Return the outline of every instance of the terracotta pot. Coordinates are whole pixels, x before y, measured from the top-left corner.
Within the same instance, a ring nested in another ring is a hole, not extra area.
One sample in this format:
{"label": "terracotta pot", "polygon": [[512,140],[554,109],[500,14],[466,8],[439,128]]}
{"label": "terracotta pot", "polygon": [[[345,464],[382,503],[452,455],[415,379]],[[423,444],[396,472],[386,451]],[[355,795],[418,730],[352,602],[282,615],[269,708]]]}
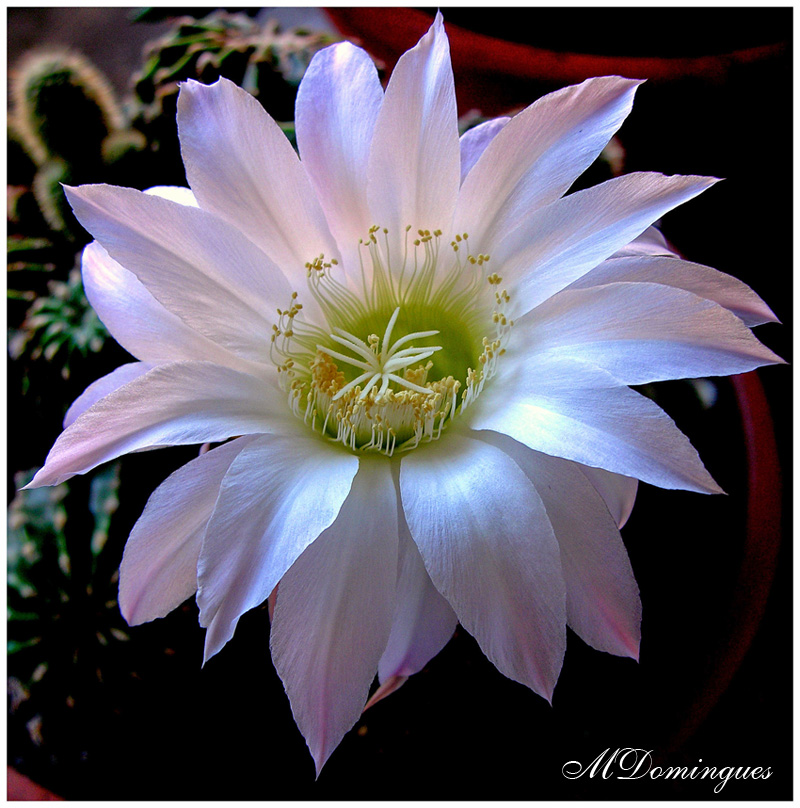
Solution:
{"label": "terracotta pot", "polygon": [[7,799],[10,801],[49,801],[53,800],[58,801],[63,799],[50,791],[36,784],[29,778],[21,774],[11,767],[7,767]]}
{"label": "terracotta pot", "polygon": [[765,392],[757,371],[730,377],[739,413],[745,448],[747,483],[746,523],[742,526],[744,538],[740,552],[738,574],[727,612],[727,620],[709,653],[709,662],[704,676],[699,678],[696,697],[686,711],[682,722],[672,736],[663,753],[665,757],[682,746],[700,728],[729,686],[751,646],[761,624],[774,582],[781,539],[781,521],[783,494],[782,478],[773,421]]}
{"label": "terracotta pot", "polygon": [[[732,71],[762,62],[773,61],[787,54],[788,44],[780,43],[738,49],[725,53],[697,56],[632,56],[583,53],[545,48],[491,36],[447,22],[448,10],[444,10],[454,72],[458,79],[456,87],[459,108],[462,114],[472,108],[478,108],[488,115],[495,115],[519,105],[530,103],[531,83],[556,87],[579,82],[591,76],[612,75],[645,78],[655,82],[697,80],[718,84],[726,81]],[[376,8],[327,8],[327,12],[345,36],[361,42],[371,54],[384,62],[388,74],[402,54],[415,44],[432,22],[431,15],[419,9],[382,7]],[[520,26],[536,25],[536,10],[516,9]]]}

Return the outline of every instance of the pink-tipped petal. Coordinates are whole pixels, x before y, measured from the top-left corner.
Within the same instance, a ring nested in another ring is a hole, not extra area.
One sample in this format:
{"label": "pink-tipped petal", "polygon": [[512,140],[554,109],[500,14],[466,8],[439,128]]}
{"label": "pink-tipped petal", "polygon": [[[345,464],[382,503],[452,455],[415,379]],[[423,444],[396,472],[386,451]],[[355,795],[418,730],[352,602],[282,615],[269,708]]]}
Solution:
{"label": "pink-tipped petal", "polygon": [[535,450],[645,481],[664,488],[679,488],[705,493],[722,492],[706,470],[696,451],[670,418],[652,401],[621,384],[615,377],[595,366],[567,358],[544,357],[520,365],[509,353],[498,366],[498,373],[492,384],[463,416],[465,424],[476,430],[493,430],[509,436]]}
{"label": "pink-tipped petal", "polygon": [[274,386],[251,376],[206,362],[177,362],[157,366],[113,391],[84,412],[61,434],[48,455],[45,465],[36,475],[29,487],[57,484],[126,453],[153,446],[176,445],[221,441],[236,435],[288,430],[293,425],[290,414],[285,413],[285,396]]}
{"label": "pink-tipped petal", "polygon": [[217,504],[204,540],[198,564],[200,623],[207,628],[205,654],[206,661],[219,651],[232,636],[241,615],[264,602],[305,548],[332,524],[348,494],[358,466],[358,459],[314,435],[298,430],[296,434],[262,435],[238,455],[223,480]]}
{"label": "pink-tipped petal", "polygon": [[123,365],[89,385],[79,397],[72,404],[65,415],[63,425],[66,430],[79,416],[103,398],[129,382],[140,377],[152,369],[155,365],[144,362],[135,362]]}
{"label": "pink-tipped petal", "polygon": [[408,680],[408,676],[395,675],[388,678],[379,686],[370,698],[364,708],[365,711],[398,690]]}
{"label": "pink-tipped petal", "polygon": [[473,252],[489,253],[511,294],[511,308],[514,316],[521,316],[563,289],[631,241],[665,213],[699,194],[718,181],[714,178],[690,176],[666,176],[654,173],[632,173],[566,196],[538,210],[520,222],[519,226],[498,244],[474,245]]}
{"label": "pink-tipped petal", "polygon": [[206,526],[213,511],[221,482],[231,463],[254,438],[250,436],[235,440],[202,454],[170,475],[153,493],[129,537],[120,568],[119,601],[121,612],[129,625],[137,625],[166,615],[194,593],[197,588],[197,563]]}
{"label": "pink-tipped petal", "polygon": [[[448,602],[437,590],[426,571],[423,560],[409,532],[405,517],[401,512],[399,519],[399,557],[396,606],[389,639],[380,660],[378,672],[381,683],[402,679],[419,672],[444,646],[451,639],[457,624],[457,618]],[[381,699],[392,691],[384,690]]]}
{"label": "pink-tipped petal", "polygon": [[182,84],[178,101],[178,125],[181,150],[188,181],[201,207],[216,214],[238,228],[270,257],[294,283],[305,278],[305,264],[323,252],[327,258],[339,257],[322,210],[308,177],[296,153],[280,128],[256,99],[227,79],[221,78],[209,87],[192,80]]}
{"label": "pink-tipped petal", "polygon": [[460,183],[460,155],[455,94],[448,42],[441,15],[437,14],[434,24],[416,46],[401,57],[394,69],[376,122],[368,170],[368,197],[374,223],[389,230],[390,253],[401,257],[406,228],[449,231]]}
{"label": "pink-tipped petal", "polygon": [[390,629],[394,605],[397,557],[397,528],[396,493],[389,465],[381,458],[361,457],[359,471],[334,523],[302,553],[281,580],[270,638],[273,660],[287,691],[297,725],[307,742],[319,772],[346,732],[355,724],[362,712]]}
{"label": "pink-tipped petal", "polygon": [[134,190],[104,185],[88,185],[65,189],[78,221],[96,238],[111,257],[133,274],[161,304],[191,328],[227,349],[247,359],[265,362],[269,361],[268,345],[275,309],[288,303],[292,291],[283,275],[264,253],[234,227],[205,211]]}
{"label": "pink-tipped petal", "polygon": [[584,289],[614,283],[654,283],[684,290],[716,303],[732,312],[750,327],[770,322],[778,322],[777,318],[763,300],[749,287],[738,279],[709,267],[662,255],[639,255],[633,254],[622,256],[616,255],[597,266],[569,287],[571,289]]}
{"label": "pink-tipped petal", "polygon": [[383,98],[383,92],[374,63],[367,53],[348,42],[342,42],[320,51],[314,56],[299,87],[296,105],[296,123],[298,150],[324,211],[332,233],[336,239],[343,257],[346,271],[356,278],[359,269],[358,244],[374,223],[368,208],[366,194],[368,158],[375,123]]}
{"label": "pink-tipped petal", "polygon": [[104,248],[96,241],[86,246],[82,258],[82,279],[87,298],[101,320],[118,343],[135,357],[150,363],[181,360],[207,360],[259,376],[269,374],[270,367],[243,359],[187,325],[182,319],[163,306],[145,287],[136,276],[110,257]]}
{"label": "pink-tipped petal", "polygon": [[634,385],[671,379],[729,375],[746,372],[764,365],[783,361],[755,338],[749,328],[734,314],[714,302],[680,289],[653,283],[612,283],[598,287],[565,290],[516,321],[515,327],[527,342],[536,346],[537,357],[548,355],[588,362],[606,370],[624,384]]}
{"label": "pink-tipped petal", "polygon": [[638,490],[638,480],[601,469],[580,464],[576,465],[603,499],[611,515],[620,529],[624,526],[633,510]]}
{"label": "pink-tipped petal", "polygon": [[618,529],[602,499],[575,463],[535,452],[506,436],[491,432],[479,433],[483,439],[502,450],[517,463],[531,481],[541,497],[559,544],[562,569],[566,586],[567,624],[586,642],[594,648],[617,655],[638,659],[641,619],[641,605],[638,588]]}
{"label": "pink-tipped petal", "polygon": [[630,112],[635,92],[641,81],[610,76],[589,79],[581,84],[565,88],[545,96],[514,117],[492,141],[464,182],[456,216],[457,227],[468,232],[475,252],[496,253],[498,245],[536,210],[557,200],[597,157]]}
{"label": "pink-tipped petal", "polygon": [[419,549],[433,583],[452,606],[462,626],[477,640],[481,648],[502,674],[529,687],[550,701],[562,664],[566,641],[565,588],[558,545],[541,499],[521,469],[503,451],[453,431],[438,443],[421,446],[402,460],[400,478],[402,501],[410,532]]}

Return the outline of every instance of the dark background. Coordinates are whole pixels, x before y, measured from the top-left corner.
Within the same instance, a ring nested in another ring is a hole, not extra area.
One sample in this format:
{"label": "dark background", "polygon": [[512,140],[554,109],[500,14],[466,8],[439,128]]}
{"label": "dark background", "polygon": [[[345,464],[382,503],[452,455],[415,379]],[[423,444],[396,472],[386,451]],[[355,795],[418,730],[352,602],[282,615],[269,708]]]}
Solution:
{"label": "dark background", "polygon": [[[134,679],[87,684],[83,715],[61,729],[82,751],[74,760],[51,762],[11,728],[9,759],[33,778],[71,799],[790,799],[792,792],[792,688],[791,517],[788,494],[783,498],[779,524],[761,543],[751,591],[740,591],[742,565],[754,563],[746,537],[747,465],[737,402],[731,384],[720,380],[718,403],[709,411],[698,407],[688,385],[666,386],[659,399],[697,447],[711,472],[730,496],[711,497],[644,487],[624,535],[645,605],[640,664],[593,651],[572,634],[552,706],[497,672],[463,631],[400,692],[368,711],[329,761],[318,780],[268,655],[268,615],[262,608],[242,618],[235,639],[201,670],[202,637],[193,603],[155,623],[131,631],[130,658],[149,660]],[[645,84],[619,136],[627,152],[626,170],[711,174],[726,180],[664,219],[663,231],[687,257],[742,278],[766,300],[784,324],[758,328],[758,337],[791,361],[792,308],[792,151],[791,8],[645,9],[443,9],[446,23],[546,49],[618,56],[698,57],[769,45],[781,46],[758,61],[723,59],[716,77],[676,76]],[[565,779],[560,770],[568,760],[590,763],[601,751],[625,747],[652,749],[660,765],[771,767],[770,780],[731,780],[717,797],[708,781]],[[127,25],[123,9],[81,9],[80,46],[105,69],[134,58],[136,39],[157,29]],[[758,371],[771,408],[785,492],[791,490],[791,368],[775,367]],[[122,503],[117,518],[132,525],[152,488],[187,457],[176,450],[160,461],[138,454],[123,461],[123,479],[149,481],[145,488]],[[66,10],[9,9],[9,56],[38,39],[70,36],[53,15]],[[769,592],[755,639],[741,662],[727,652],[742,642],[742,626]],[[547,76],[520,84],[520,106],[559,85]],[[44,453],[60,431],[59,423],[39,423],[32,450]],[[426,28],[423,24],[402,48],[411,47]],[[17,392],[10,388],[10,417],[14,417]],[[777,551],[775,575],[769,561]]]}

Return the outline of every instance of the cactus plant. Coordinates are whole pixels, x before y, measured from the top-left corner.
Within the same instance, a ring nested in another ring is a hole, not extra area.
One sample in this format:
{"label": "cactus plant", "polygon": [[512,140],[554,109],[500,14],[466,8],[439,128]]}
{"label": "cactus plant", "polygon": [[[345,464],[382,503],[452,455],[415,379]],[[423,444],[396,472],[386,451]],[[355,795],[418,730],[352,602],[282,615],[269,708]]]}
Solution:
{"label": "cactus plant", "polygon": [[[135,97],[129,113],[134,125],[145,133],[152,149],[158,149],[160,157],[173,160],[179,172],[180,168],[175,122],[178,82],[190,79],[211,83],[221,76],[232,80],[258,98],[276,120],[287,121],[292,119],[297,86],[314,53],[333,40],[328,34],[297,29],[284,31],[273,20],[261,25],[245,15],[216,11],[201,19],[186,17],[178,18],[170,32],[148,45],[142,69],[135,78]],[[285,129],[290,136],[293,132],[293,125]]]}
{"label": "cactus plant", "polygon": [[[27,692],[41,682],[50,665],[58,665],[59,656],[73,656],[72,650],[64,652],[62,645],[87,636],[85,627],[70,625],[76,615],[76,608],[88,607],[104,620],[92,629],[92,640],[105,648],[110,642],[127,640],[115,600],[116,564],[103,556],[113,514],[118,505],[119,465],[114,464],[95,474],[88,487],[88,519],[77,517],[78,529],[71,535],[65,530],[68,515],[79,513],[80,495],[72,492],[66,483],[51,489],[19,490],[9,508],[8,525],[8,652],[10,656],[10,671]],[[31,473],[20,472],[14,479],[19,488],[31,480]]]}
{"label": "cactus plant", "polygon": [[45,50],[28,53],[12,73],[11,94],[13,105],[12,117],[33,160],[40,166],[46,159],[57,156],[74,165],[90,165],[98,160],[102,140],[113,131],[123,128],[124,123],[123,114],[105,77],[81,55],[64,50]]}
{"label": "cactus plant", "polygon": [[[118,502],[119,464],[114,464],[94,474],[90,482],[75,486],[64,484],[49,490],[19,490],[10,506],[8,521],[8,623],[7,646],[11,721],[9,731],[15,735],[15,748],[46,748],[51,763],[81,752],[70,750],[80,732],[82,705],[91,702],[96,685],[114,674],[120,663],[120,649],[129,640],[116,604],[116,570],[119,548],[105,548]],[[18,488],[31,480],[31,473],[20,473],[14,478]]]}
{"label": "cactus plant", "polygon": [[17,65],[11,74],[10,96],[12,103],[9,125],[14,142],[20,145],[36,167],[36,174],[31,183],[36,200],[49,228],[74,239],[81,232],[72,216],[61,189],[60,183],[75,181],[101,181],[106,179],[107,166],[130,152],[144,148],[145,143],[142,134],[127,129],[123,111],[104,75],[81,55],[62,49],[30,51]]}
{"label": "cactus plant", "polygon": [[97,353],[102,349],[107,335],[107,331],[86,299],[81,280],[80,271],[76,268],[71,271],[67,281],[52,280],[48,282],[49,295],[37,298],[30,307],[20,329],[12,334],[9,343],[9,351],[13,359],[20,358],[26,350],[34,360],[41,356],[50,361],[63,350],[60,362],[62,378],[67,379],[70,374],[70,362],[74,354],[85,356],[89,353]]}

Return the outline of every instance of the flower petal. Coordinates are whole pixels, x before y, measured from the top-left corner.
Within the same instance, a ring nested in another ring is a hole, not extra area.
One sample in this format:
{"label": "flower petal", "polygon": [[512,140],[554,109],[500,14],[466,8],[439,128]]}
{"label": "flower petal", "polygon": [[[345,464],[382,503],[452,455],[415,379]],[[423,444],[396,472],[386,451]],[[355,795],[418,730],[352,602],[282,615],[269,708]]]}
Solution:
{"label": "flower petal", "polygon": [[194,194],[190,188],[175,186],[154,186],[145,190],[145,193],[161,197],[186,206],[195,207],[200,207]]}
{"label": "flower petal", "polygon": [[629,518],[634,506],[638,488],[638,480],[601,469],[580,464],[575,464],[589,481],[604,500],[609,511],[619,528],[623,527]]}
{"label": "flower petal", "polygon": [[318,773],[334,749],[361,714],[391,627],[397,569],[397,515],[396,494],[389,464],[382,458],[362,456],[352,487],[335,521],[301,554],[281,580],[270,637],[273,661],[289,696],[295,720],[315,760]]}
{"label": "flower petal", "polygon": [[536,347],[537,354],[569,357],[591,363],[608,371],[624,384],[634,385],[669,379],[730,375],[749,371],[763,365],[783,361],[758,341],[738,317],[715,303],[683,290],[653,283],[613,283],[587,289],[564,290],[515,323],[519,338]]}
{"label": "flower petal", "polygon": [[365,705],[364,710],[365,711],[395,692],[408,680],[409,676],[393,676],[381,682],[379,686],[373,693]]}
{"label": "flower petal", "polygon": [[638,659],[641,619],[641,605],[638,588],[618,529],[602,499],[583,474],[580,465],[533,451],[504,435],[492,432],[481,433],[484,440],[506,452],[523,470],[541,497],[559,544],[561,563],[565,582],[568,625],[587,643],[598,650]]}
{"label": "flower petal", "polygon": [[294,421],[286,408],[285,396],[276,386],[250,376],[207,362],[177,362],[157,366],[115,390],[82,413],[59,437],[48,455],[45,465],[36,475],[29,487],[58,484],[121,455],[151,446],[188,444],[221,441],[236,435],[267,432],[291,427]]}
{"label": "flower petal", "polygon": [[505,238],[536,210],[557,200],[594,161],[630,112],[635,92],[641,81],[611,76],[589,79],[578,85],[565,88],[545,96],[514,117],[490,144],[464,183],[456,216],[457,226],[469,233],[471,244],[481,252],[494,253]]}
{"label": "flower petal", "polygon": [[629,256],[652,255],[677,257],[678,253],[671,249],[663,235],[655,226],[650,226],[645,231],[615,253],[612,258]]}
{"label": "flower petal", "polygon": [[565,591],[556,539],[539,495],[519,467],[501,450],[452,431],[436,444],[421,446],[402,460],[400,478],[402,500],[410,532],[420,551],[432,581],[450,603],[464,628],[475,637],[483,651],[504,675],[521,682],[550,700],[561,666],[565,648]]}
{"label": "flower petal", "polygon": [[299,87],[296,104],[296,126],[298,149],[344,259],[345,268],[353,272],[359,271],[358,243],[374,223],[368,209],[366,194],[368,157],[374,128],[383,95],[375,64],[366,52],[348,42],[342,42],[320,51],[313,58]]}
{"label": "flower petal", "polygon": [[145,362],[135,362],[123,365],[89,385],[83,392],[72,404],[65,415],[62,427],[67,428],[84,412],[107,395],[131,381],[143,375],[155,366]]}
{"label": "flower petal", "polygon": [[642,283],[655,283],[684,290],[716,303],[731,311],[747,325],[751,327],[768,322],[779,322],[771,310],[755,292],[738,279],[712,268],[671,257],[652,255],[628,255],[624,257],[613,257],[603,262],[570,285],[570,289],[583,289],[613,283],[631,282]]}
{"label": "flower petal", "polygon": [[713,178],[686,176],[667,177],[659,174],[635,173],[610,180],[594,187],[571,194],[537,211],[526,219],[502,243],[480,250],[489,254],[512,293],[513,315],[521,316],[570,284],[632,240],[666,212],[699,194],[715,182]]}
{"label": "flower petal", "polygon": [[462,185],[467,175],[475,165],[487,147],[501,130],[509,123],[511,117],[499,117],[484,122],[467,130],[459,139],[461,162],[461,181]]}
{"label": "flower petal", "polygon": [[476,430],[493,430],[512,437],[532,449],[641,480],[667,489],[678,488],[707,493],[721,493],[721,489],[709,475],[692,445],[663,411],[649,399],[620,384],[618,380],[600,368],[568,358],[540,358],[523,366],[507,354],[498,365],[498,373],[474,404],[463,415],[465,424]]}
{"label": "flower petal", "polygon": [[303,550],[336,520],[358,468],[358,458],[318,437],[299,432],[294,436],[265,435],[246,448],[234,461],[222,483],[215,511],[209,523],[198,565],[200,623],[208,627],[205,646],[206,661],[219,651],[232,636],[240,615],[264,602]]}
{"label": "flower petal", "polygon": [[111,257],[135,275],[158,301],[190,327],[235,353],[250,360],[267,361],[272,322],[269,313],[290,300],[291,291],[285,278],[266,256],[236,229],[207,212],[134,190],[102,185],[65,189],[78,221],[95,236]]}
{"label": "flower petal", "polygon": [[185,360],[207,360],[255,375],[263,375],[273,369],[239,357],[190,327],[179,317],[166,309],[145,287],[134,274],[112,259],[98,242],[91,242],[84,250],[82,260],[82,274],[84,289],[88,300],[116,341],[132,355],[146,362]]}
{"label": "flower petal", "polygon": [[406,678],[420,671],[443,648],[453,635],[458,619],[446,599],[439,594],[426,571],[421,555],[411,537],[404,515],[401,512],[399,519],[399,556],[396,605],[390,636],[379,663],[378,674],[382,684],[396,677]]}
{"label": "flower petal", "polygon": [[368,197],[375,224],[388,228],[392,255],[401,255],[406,228],[449,231],[460,184],[460,157],[455,94],[448,42],[441,16],[438,12],[434,24],[417,45],[402,56],[393,70],[376,124],[368,171]]}
{"label": "flower petal", "polygon": [[323,252],[327,258],[339,257],[323,213],[304,168],[286,136],[257,100],[227,79],[221,78],[210,87],[191,80],[182,84],[178,101],[178,125],[181,150],[188,181],[202,208],[222,217],[242,231],[280,267],[288,278],[305,280],[305,264]]}
{"label": "flower petal", "polygon": [[120,610],[129,625],[137,625],[166,615],[194,593],[197,588],[197,563],[206,526],[213,511],[221,482],[233,460],[255,438],[248,436],[227,443],[201,455],[174,472],[155,490],[129,536],[120,568],[119,598]]}

